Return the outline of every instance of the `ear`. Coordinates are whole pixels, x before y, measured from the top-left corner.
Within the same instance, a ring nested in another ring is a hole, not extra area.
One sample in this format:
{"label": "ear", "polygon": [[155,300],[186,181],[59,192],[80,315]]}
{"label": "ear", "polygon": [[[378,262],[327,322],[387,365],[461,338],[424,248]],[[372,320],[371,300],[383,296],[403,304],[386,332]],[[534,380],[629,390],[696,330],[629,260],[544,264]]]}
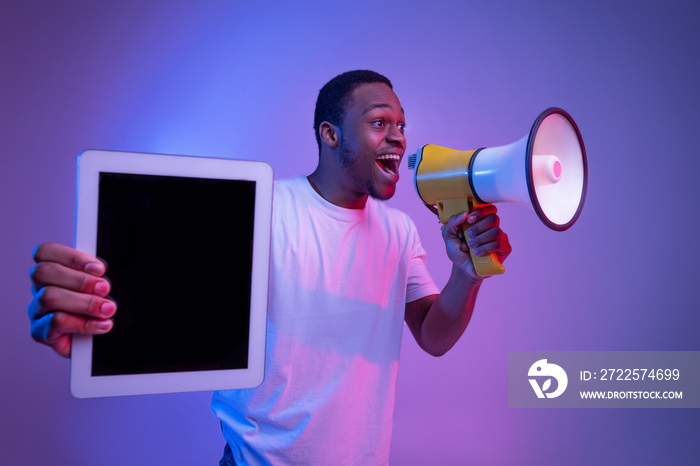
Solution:
{"label": "ear", "polygon": [[327,145],[334,148],[338,147],[339,143],[339,137],[338,128],[334,125],[327,121],[325,121],[320,124],[319,128],[319,132],[321,140]]}

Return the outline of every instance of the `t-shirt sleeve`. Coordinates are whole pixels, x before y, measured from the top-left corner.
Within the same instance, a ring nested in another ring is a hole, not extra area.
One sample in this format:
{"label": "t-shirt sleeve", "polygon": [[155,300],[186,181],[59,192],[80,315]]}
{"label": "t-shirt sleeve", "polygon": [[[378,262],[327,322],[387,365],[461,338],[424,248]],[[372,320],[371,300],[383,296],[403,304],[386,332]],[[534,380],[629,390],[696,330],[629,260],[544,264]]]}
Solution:
{"label": "t-shirt sleeve", "polygon": [[427,257],[426,253],[422,246],[420,239],[415,226],[409,218],[409,234],[408,241],[410,252],[409,267],[407,283],[406,303],[415,301],[426,296],[438,294],[439,290],[427,269],[426,263]]}

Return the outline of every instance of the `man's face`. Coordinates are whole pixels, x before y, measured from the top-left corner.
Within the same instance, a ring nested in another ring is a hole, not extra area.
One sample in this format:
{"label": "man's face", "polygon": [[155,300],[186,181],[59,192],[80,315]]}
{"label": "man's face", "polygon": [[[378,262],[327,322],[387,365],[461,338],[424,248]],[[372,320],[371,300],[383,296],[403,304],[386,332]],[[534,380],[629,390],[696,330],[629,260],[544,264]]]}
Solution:
{"label": "man's face", "polygon": [[348,188],[381,200],[389,199],[394,195],[399,177],[399,166],[406,147],[404,132],[405,120],[403,110],[397,96],[385,83],[373,83],[359,86],[354,90],[340,131],[339,156],[345,171]]}

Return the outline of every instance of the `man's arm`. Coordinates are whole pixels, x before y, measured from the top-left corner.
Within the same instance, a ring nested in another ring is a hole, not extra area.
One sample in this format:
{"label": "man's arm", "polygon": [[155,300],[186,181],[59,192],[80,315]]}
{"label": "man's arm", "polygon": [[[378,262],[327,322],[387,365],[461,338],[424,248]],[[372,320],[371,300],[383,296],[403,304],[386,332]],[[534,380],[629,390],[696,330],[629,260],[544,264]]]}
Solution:
{"label": "man's arm", "polygon": [[[470,213],[467,218],[467,213],[453,216],[441,230],[448,256],[453,263],[450,277],[445,287],[439,295],[433,295],[408,303],[406,307],[405,320],[420,347],[430,354],[440,356],[446,353],[459,339],[470,321],[477,295],[483,279],[476,274],[468,249],[473,248],[478,256],[495,252],[502,263],[512,251],[507,235],[499,228],[499,220],[495,206],[489,205]],[[473,225],[467,231],[467,242],[462,240],[461,225],[466,221]]]}

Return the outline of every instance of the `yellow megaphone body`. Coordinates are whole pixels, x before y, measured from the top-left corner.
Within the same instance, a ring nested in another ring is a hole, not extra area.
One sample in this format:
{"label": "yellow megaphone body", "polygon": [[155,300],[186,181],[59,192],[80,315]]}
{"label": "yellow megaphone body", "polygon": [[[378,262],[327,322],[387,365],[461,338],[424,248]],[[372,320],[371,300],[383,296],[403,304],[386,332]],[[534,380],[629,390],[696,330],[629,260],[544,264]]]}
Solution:
{"label": "yellow megaphone body", "polygon": [[[549,108],[540,114],[529,133],[519,140],[509,145],[475,150],[461,151],[430,144],[419,149],[416,154],[409,156],[408,168],[414,170],[415,188],[426,206],[437,214],[444,225],[452,215],[473,211],[481,205],[497,202],[514,202],[530,207],[549,228],[558,231],[566,230],[576,222],[583,207],[587,185],[587,163],[584,144],[577,126],[569,114],[558,108]],[[470,250],[475,269],[481,277],[504,273],[504,269],[495,253],[479,257]],[[464,230],[470,226],[465,223]]]}

